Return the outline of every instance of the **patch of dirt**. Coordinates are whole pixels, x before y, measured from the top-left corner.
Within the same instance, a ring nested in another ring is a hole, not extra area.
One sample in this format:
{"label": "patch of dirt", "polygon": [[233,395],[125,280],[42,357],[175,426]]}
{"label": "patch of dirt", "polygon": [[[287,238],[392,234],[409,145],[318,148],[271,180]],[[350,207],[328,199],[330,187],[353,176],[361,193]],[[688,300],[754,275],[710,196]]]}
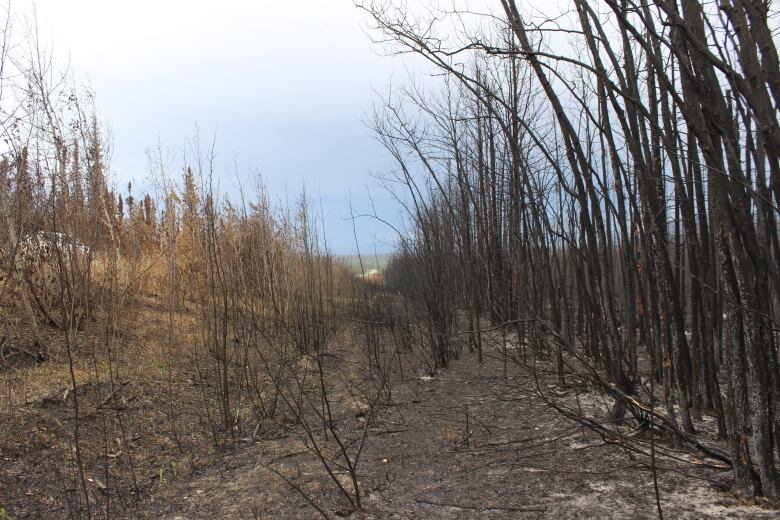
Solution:
{"label": "patch of dirt", "polygon": [[[29,367],[19,367],[0,375],[3,389],[0,395],[0,505],[10,518],[69,518],[83,497],[74,449],[74,438],[78,434],[84,475],[93,510],[98,518],[109,504],[113,518],[121,511],[127,511],[164,482],[179,478],[188,478],[202,467],[213,465],[215,451],[203,415],[202,399],[192,376],[184,364],[174,373],[166,369],[157,323],[161,318],[156,311],[140,303],[134,310],[151,325],[145,328],[129,327],[123,338],[114,345],[113,383],[107,367],[100,322],[92,322],[74,338],[74,373],[77,381],[78,433],[75,428],[74,394],[61,331],[46,330],[47,348],[51,355],[48,361]],[[166,365],[176,365],[176,357]]]}
{"label": "patch of dirt", "polygon": [[[147,495],[164,480],[190,475],[200,467],[212,464],[213,451],[197,416],[198,401],[187,400],[185,392],[161,392],[153,386],[125,381],[112,386],[108,383],[86,384],[78,387],[80,444],[85,478],[96,508],[100,509],[109,497],[114,510],[125,510],[140,497]],[[0,472],[0,487],[3,491],[2,505],[13,518],[65,518],[81,490],[76,488],[78,471],[73,450],[75,416],[72,392],[65,390],[45,397],[33,404],[3,414],[0,429],[0,457],[3,462]]]}
{"label": "patch of dirt", "polygon": [[[520,370],[510,369],[505,380],[501,358],[494,352],[481,367],[471,353],[433,377],[411,365],[403,367],[407,377],[394,380],[391,403],[377,407],[358,466],[364,508],[352,518],[441,518],[445,519],[500,518],[657,518],[653,481],[649,467],[549,409],[534,393]],[[218,468],[212,468],[197,478],[176,483],[155,493],[150,503],[134,512],[138,518],[193,519],[226,518],[314,518],[320,516],[301,494],[285,483],[278,473],[295,485],[332,518],[348,514],[349,508],[315,456],[306,447],[305,436],[293,429],[280,438],[263,439],[224,458]],[[666,518],[776,518],[778,512],[765,505],[715,490],[714,484],[721,475],[717,471],[703,470],[664,459],[658,472],[661,505]],[[345,438],[358,439],[365,424],[347,405],[339,408],[340,426]],[[571,396],[597,411],[607,409],[599,395],[580,392]]]}
{"label": "patch of dirt", "polygon": [[[215,448],[212,423],[203,404],[207,389],[200,384],[192,357],[177,357],[192,330],[192,316],[181,318],[178,326],[186,325],[175,350],[165,343],[165,311],[153,300],[139,303],[138,319],[148,325],[124,334],[121,368],[111,383],[84,358],[76,366],[83,466],[95,518],[104,518],[107,504],[112,518],[187,520],[222,518],[318,518],[320,509],[327,517],[483,519],[514,518],[657,518],[653,478],[646,461],[611,444],[553,411],[537,396],[525,370],[510,363],[504,377],[504,361],[499,350],[486,351],[484,364],[478,365],[475,354],[465,353],[447,369],[431,375],[423,352],[384,353],[390,387],[377,387],[359,340],[347,331],[335,341],[324,368],[335,431],[353,459],[360,453],[357,470],[363,509],[354,511],[334,480],[350,493],[354,490],[338,446],[312,414],[308,414],[312,437],[291,419],[281,403],[275,420],[243,424],[231,446]],[[15,377],[29,377],[29,388],[14,399],[6,399],[0,412],[0,504],[11,518],[67,518],[80,495],[73,448],[74,412],[66,365],[52,360]],[[779,512],[762,502],[721,492],[729,473],[700,467],[666,457],[658,461],[659,498],[666,518],[776,518]],[[606,416],[610,404],[587,388],[556,389],[554,374],[544,384],[572,406],[580,406],[596,416]],[[295,365],[307,387],[317,389],[317,365],[306,358]],[[311,440],[333,462],[330,476],[316,454]],[[94,330],[89,337],[98,346],[101,336]],[[373,395],[381,395],[372,409]]]}

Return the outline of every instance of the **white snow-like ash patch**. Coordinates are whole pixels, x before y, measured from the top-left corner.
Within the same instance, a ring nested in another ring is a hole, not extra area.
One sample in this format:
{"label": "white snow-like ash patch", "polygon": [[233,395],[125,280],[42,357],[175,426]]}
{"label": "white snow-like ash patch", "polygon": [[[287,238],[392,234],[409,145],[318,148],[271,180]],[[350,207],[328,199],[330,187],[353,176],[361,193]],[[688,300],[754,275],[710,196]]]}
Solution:
{"label": "white snow-like ash patch", "polygon": [[607,411],[609,406],[609,400],[605,400],[601,395],[595,393],[585,392],[584,393],[580,393],[571,399],[570,405],[576,407],[580,408],[585,412],[590,414],[597,412]]}
{"label": "white snow-like ash patch", "polygon": [[598,482],[589,482],[588,484],[593,491],[603,494],[611,494],[615,492],[615,486],[614,484]]}
{"label": "white snow-like ash patch", "polygon": [[577,440],[571,440],[569,443],[569,448],[573,450],[577,450],[586,449],[603,445],[603,442],[591,442],[583,441],[581,442]]}
{"label": "white snow-like ash patch", "polygon": [[728,500],[724,500],[724,495],[711,488],[705,487],[693,487],[683,491],[676,491],[661,494],[661,505],[668,504],[686,504],[696,512],[684,514],[683,518],[701,518],[705,515],[709,518],[741,518],[749,515],[750,518],[777,518],[777,511],[767,510],[755,505],[730,504]]}

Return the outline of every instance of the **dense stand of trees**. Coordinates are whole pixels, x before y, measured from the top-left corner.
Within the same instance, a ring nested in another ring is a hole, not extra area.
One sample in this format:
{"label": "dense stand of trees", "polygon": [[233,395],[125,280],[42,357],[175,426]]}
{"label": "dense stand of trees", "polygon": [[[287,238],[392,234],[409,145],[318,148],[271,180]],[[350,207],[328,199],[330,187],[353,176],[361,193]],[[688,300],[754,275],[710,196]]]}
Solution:
{"label": "dense stand of trees", "polygon": [[[211,153],[200,148],[197,138],[190,140],[191,161],[173,176],[160,151],[149,153],[149,178],[157,194],[138,195],[133,186],[116,187],[108,175],[110,148],[97,120],[91,94],[74,88],[71,76],[60,74],[33,34],[21,37],[10,32],[10,19],[0,42],[0,260],[0,373],[8,413],[24,398],[23,379],[27,367],[41,362],[65,362],[69,371],[69,388],[64,397],[74,413],[66,459],[61,462],[67,494],[57,502],[58,514],[74,518],[113,517],[128,508],[128,495],[139,497],[147,483],[137,473],[150,470],[136,459],[126,408],[119,401],[129,364],[139,363],[122,352],[130,336],[145,329],[163,336],[160,371],[172,380],[176,371],[192,370],[200,399],[198,409],[188,411],[200,416],[204,431],[181,432],[186,436],[204,434],[218,450],[255,438],[266,424],[297,424],[304,442],[346,502],[359,509],[361,501],[356,469],[367,429],[356,439],[339,430],[329,394],[338,383],[373,407],[379,391],[332,379],[338,359],[330,350],[337,334],[344,334],[343,314],[365,285],[327,251],[311,201],[303,192],[294,206],[271,202],[259,178],[256,193],[241,193],[240,204],[212,188],[219,175]],[[164,325],[136,322],[135,311],[145,299],[163,307],[167,319]],[[85,416],[86,385],[96,388],[98,407],[86,406],[88,414],[100,414],[97,422]],[[105,442],[98,448],[84,449],[97,432]],[[109,455],[113,439],[123,439],[120,454]],[[99,475],[104,484],[97,493],[90,475]],[[288,478],[271,465],[267,468],[289,484]],[[186,368],[173,366],[175,358],[189,361]],[[89,358],[88,375],[77,369]],[[315,508],[320,507],[293,484]],[[109,463],[109,456],[121,459],[119,464]],[[194,325],[185,321],[194,314]]]}
{"label": "dense stand of trees", "polygon": [[502,0],[493,13],[476,13],[466,7],[409,12],[394,2],[362,2],[390,51],[414,53],[424,57],[443,79],[439,92],[413,84],[391,95],[374,117],[375,134],[396,160],[414,230],[387,274],[388,284],[420,302],[434,341],[430,342],[439,366],[445,366],[456,351],[448,340],[455,331],[455,307],[467,312],[472,348],[480,352],[484,317],[516,335],[521,345],[535,346],[533,354],[553,355],[563,385],[565,357],[578,356],[605,376],[615,393],[634,403],[648,398],[639,390],[654,383],[667,418],[683,438],[691,438],[703,413],[716,416],[719,433],[729,444],[728,458],[739,490],[779,497],[780,415],[780,244],[777,237],[780,200],[780,77],[775,32],[777,18],[769,2],[730,0],[718,3],[689,0],[571,0],[565,12],[523,13],[514,0]]}

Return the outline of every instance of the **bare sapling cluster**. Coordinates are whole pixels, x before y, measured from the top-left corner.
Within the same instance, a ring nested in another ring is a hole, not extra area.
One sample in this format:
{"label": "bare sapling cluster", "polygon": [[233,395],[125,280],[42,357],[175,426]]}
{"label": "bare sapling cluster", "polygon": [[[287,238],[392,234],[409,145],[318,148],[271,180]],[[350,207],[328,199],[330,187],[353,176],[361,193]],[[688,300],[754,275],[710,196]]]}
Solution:
{"label": "bare sapling cluster", "polygon": [[[650,437],[620,441],[648,455],[662,438],[731,468],[736,490],[776,498],[780,492],[780,367],[778,360],[780,284],[778,226],[780,171],[777,79],[780,75],[773,29],[776,18],[768,4],[734,1],[716,5],[687,0],[647,2],[574,0],[563,13],[522,11],[516,1],[503,1],[495,13],[478,13],[463,6],[410,12],[393,2],[360,2],[375,24],[377,38],[390,52],[416,54],[428,62],[441,80],[436,88],[414,82],[395,92],[377,108],[373,126],[377,137],[398,163],[397,183],[406,187],[407,208],[414,235],[389,269],[388,283],[425,310],[439,366],[447,363],[446,339],[456,334],[452,308],[458,310],[478,351],[482,316],[518,347],[505,357],[549,374],[561,386],[583,383],[599,389],[613,401],[612,421],[605,424],[580,411],[566,414],[604,435],[618,438],[625,420],[637,425]],[[711,416],[723,445],[705,445],[697,435]],[[546,385],[539,384],[539,393],[563,411]],[[437,311],[437,304],[450,305],[449,315]]]}
{"label": "bare sapling cluster", "polygon": [[[66,459],[50,469],[58,473],[65,513],[72,518],[108,517],[139,490],[121,402],[122,381],[115,351],[123,344],[118,334],[124,324],[121,317],[133,295],[130,289],[138,275],[138,264],[123,259],[135,246],[126,236],[133,233],[136,215],[126,219],[114,191],[109,188],[106,166],[107,145],[95,115],[91,94],[74,88],[68,74],[59,73],[33,31],[19,42],[12,39],[10,18],[6,27],[2,61],[2,132],[4,147],[0,164],[0,214],[2,218],[0,246],[0,371],[6,387],[4,407],[11,413],[35,391],[29,373],[36,365],[65,363],[68,382],[64,393],[58,396],[70,410],[62,438],[41,434],[41,442],[61,448]],[[83,454],[85,437],[102,448]],[[110,468],[109,455],[121,465],[123,469]],[[93,428],[84,428],[84,416],[90,416]],[[85,337],[95,338],[87,345]]]}
{"label": "bare sapling cluster", "polygon": [[[197,346],[192,352],[200,390],[203,419],[218,450],[256,441],[289,424],[296,425],[302,443],[322,464],[323,471],[353,510],[362,507],[357,467],[370,422],[368,418],[358,438],[347,438],[340,427],[344,413],[341,405],[336,410],[332,394],[361,395],[360,402],[372,408],[379,393],[363,390],[343,367],[345,351],[337,345],[345,340],[345,309],[351,306],[355,285],[352,274],[323,247],[310,201],[303,192],[296,207],[274,209],[261,184],[254,201],[238,207],[214,192],[213,160],[211,156],[185,169],[182,195],[169,194],[162,219],[165,254],[169,263],[163,284],[174,294],[166,299],[176,308],[194,306],[198,314]],[[322,507],[280,469],[269,462],[268,469],[295,488],[319,511]]]}
{"label": "bare sapling cluster", "polygon": [[[38,439],[40,453],[56,463],[59,489],[29,507],[72,518],[112,518],[128,514],[142,496],[238,448],[291,431],[322,469],[316,480],[327,481],[346,511],[362,508],[358,468],[380,394],[389,396],[389,381],[379,384],[362,376],[362,363],[350,364],[354,321],[346,319],[363,284],[327,250],[311,200],[303,192],[294,208],[271,202],[259,179],[254,198],[242,193],[239,205],[219,191],[213,150],[203,153],[196,138],[179,180],[169,173],[170,165],[161,150],[150,154],[149,174],[156,193],[141,194],[132,183],[121,190],[111,184],[108,142],[99,124],[91,94],[78,91],[68,73],[59,73],[33,33],[11,56],[9,42],[3,47],[2,132],[4,145],[0,162],[0,378],[3,384],[2,408],[13,425]],[[294,488],[315,508],[328,517],[325,507],[290,471],[273,461],[263,461],[269,471]],[[17,511],[23,497],[0,504]],[[28,404],[43,408],[30,420]],[[59,381],[61,367],[68,380]]]}

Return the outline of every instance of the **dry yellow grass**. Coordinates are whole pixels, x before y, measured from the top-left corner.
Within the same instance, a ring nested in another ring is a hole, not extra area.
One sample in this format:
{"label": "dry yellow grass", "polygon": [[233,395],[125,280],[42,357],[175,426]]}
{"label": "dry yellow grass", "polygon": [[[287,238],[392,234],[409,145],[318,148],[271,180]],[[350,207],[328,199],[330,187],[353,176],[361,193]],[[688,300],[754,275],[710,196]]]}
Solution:
{"label": "dry yellow grass", "polygon": [[[88,323],[84,330],[74,332],[72,337],[73,365],[77,385],[108,380],[112,371],[115,379],[156,384],[177,376],[177,372],[185,368],[192,348],[197,344],[197,318],[189,313],[175,313],[174,318],[174,344],[168,340],[168,313],[161,298],[145,295],[138,295],[121,314],[117,335],[111,339],[111,345],[106,345],[106,321],[104,313],[97,312],[96,321]],[[63,332],[49,329],[43,334],[51,357],[45,363],[31,364],[0,372],[0,409],[5,410],[36,401],[46,396],[61,392],[72,386]],[[109,347],[112,362],[109,372]]]}

